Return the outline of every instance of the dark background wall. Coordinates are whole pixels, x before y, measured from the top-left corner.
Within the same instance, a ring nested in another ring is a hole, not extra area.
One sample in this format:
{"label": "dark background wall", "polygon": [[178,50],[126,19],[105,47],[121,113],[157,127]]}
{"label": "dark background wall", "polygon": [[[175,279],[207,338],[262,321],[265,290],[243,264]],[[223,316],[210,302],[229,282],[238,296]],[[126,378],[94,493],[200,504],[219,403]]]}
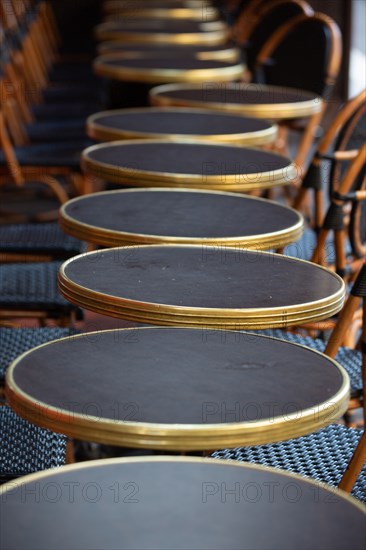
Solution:
{"label": "dark background wall", "polygon": [[78,45],[81,50],[89,51],[94,47],[93,32],[93,28],[101,21],[100,4],[100,0],[48,0],[52,6],[57,20],[58,26],[62,36],[67,36],[68,42],[74,45]]}

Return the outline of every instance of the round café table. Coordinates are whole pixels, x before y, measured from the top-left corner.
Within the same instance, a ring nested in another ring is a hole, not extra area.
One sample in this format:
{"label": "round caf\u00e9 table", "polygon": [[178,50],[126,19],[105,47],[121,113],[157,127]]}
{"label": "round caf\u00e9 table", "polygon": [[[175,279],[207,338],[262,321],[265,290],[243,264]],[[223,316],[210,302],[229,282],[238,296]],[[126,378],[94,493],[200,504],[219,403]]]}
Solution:
{"label": "round caf\u00e9 table", "polygon": [[365,508],[345,493],[306,478],[259,466],[211,459],[172,457],[137,457],[94,461],[64,467],[24,477],[0,487],[2,543],[7,550],[96,550],[104,549],[143,550],[279,550],[325,550],[364,549]]}
{"label": "round caf\u00e9 table", "polygon": [[229,31],[227,26],[222,21],[212,21],[206,22],[190,20],[170,19],[139,19],[129,18],[123,21],[110,21],[99,24],[95,29],[96,38],[100,41],[113,40],[124,42],[150,43],[154,44],[158,43],[167,45],[174,44],[209,45],[222,45],[226,43]]}
{"label": "round caf\u00e9 table", "polygon": [[271,187],[290,184],[298,175],[296,166],[286,157],[270,152],[233,145],[199,141],[167,141],[155,139],[155,140],[130,140],[98,144],[85,149],[81,156],[81,164],[84,171],[99,178],[119,184],[137,187],[178,187],[241,192],[256,189],[267,189]]}
{"label": "round caf\u00e9 table", "polygon": [[252,83],[228,83],[220,85],[213,82],[208,82],[204,84],[168,84],[156,87],[150,91],[150,98],[153,105],[162,106],[177,106],[203,108],[242,114],[246,116],[276,120],[282,120],[312,116],[321,112],[323,103],[321,98],[310,92],[277,86]]}
{"label": "round caf\u00e9 table", "polygon": [[87,118],[87,133],[93,139],[99,141],[107,141],[127,139],[147,139],[151,138],[164,139],[200,139],[240,144],[252,146],[257,146],[272,142],[275,138],[277,133],[277,126],[266,121],[232,114],[218,113],[208,110],[180,108],[149,108],[111,110],[96,113]]}
{"label": "round caf\u00e9 table", "polygon": [[130,11],[133,7],[135,11],[146,8],[155,9],[161,8],[170,9],[188,9],[201,10],[201,16],[203,9],[214,10],[211,0],[131,0],[108,0],[103,0],[102,7],[104,13],[113,13],[123,11]]}
{"label": "round caf\u00e9 table", "polygon": [[120,56],[121,58],[128,57],[135,57],[142,54],[145,58],[154,57],[158,57],[162,58],[167,57],[177,58],[180,56],[185,56],[196,57],[200,59],[215,59],[233,63],[239,62],[241,55],[240,49],[230,45],[216,46],[208,46],[202,45],[200,46],[180,44],[175,45],[153,44],[126,43],[115,41],[107,41],[98,43],[97,49],[98,55],[112,54]]}
{"label": "round caf\u00e9 table", "polygon": [[343,368],[333,360],[308,348],[273,338],[242,332],[180,328],[139,328],[102,331],[72,336],[42,345],[20,356],[8,369],[6,379],[6,398],[15,412],[32,423],[80,439],[102,443],[137,448],[182,451],[210,450],[218,448],[271,443],[311,433],[338,419],[347,409],[349,398],[349,379]]}
{"label": "round caf\u00e9 table", "polygon": [[208,81],[219,82],[226,82],[239,79],[245,71],[245,65],[239,62],[234,63],[216,59],[203,59],[187,55],[173,56],[169,57],[163,56],[146,56],[136,54],[128,58],[115,54],[102,55],[96,58],[93,64],[93,70],[99,76],[113,80],[150,84],[152,85],[170,82],[204,82]]}
{"label": "round caf\u00e9 table", "polygon": [[61,266],[59,277],[60,290],[66,299],[82,307],[102,314],[133,321],[156,325],[193,326],[230,329],[279,328],[329,318],[340,310],[344,301],[345,285],[340,277],[324,268],[308,262],[276,254],[218,246],[194,245],[148,245],[99,250],[71,258]]}
{"label": "round caf\u00e9 table", "polygon": [[303,218],[297,211],[271,201],[242,195],[217,192],[159,189],[131,189],[101,192],[74,198],[60,208],[60,225],[65,232],[85,241],[105,246],[130,246],[136,244],[204,244],[251,248],[262,250],[282,247],[299,239],[303,230]]}
{"label": "round caf\u00e9 table", "polygon": [[182,4],[164,5],[157,3],[133,1],[133,4],[126,5],[106,6],[105,12],[104,21],[118,21],[131,17],[135,19],[141,18],[148,19],[194,20],[203,22],[210,21],[216,21],[220,19],[220,15],[217,9],[204,3],[189,6]]}

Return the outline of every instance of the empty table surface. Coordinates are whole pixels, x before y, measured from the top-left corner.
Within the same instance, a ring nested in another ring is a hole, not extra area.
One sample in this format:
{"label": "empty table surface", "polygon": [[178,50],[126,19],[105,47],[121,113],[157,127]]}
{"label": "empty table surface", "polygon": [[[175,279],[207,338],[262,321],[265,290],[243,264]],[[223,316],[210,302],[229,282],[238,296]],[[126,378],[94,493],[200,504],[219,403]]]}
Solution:
{"label": "empty table surface", "polygon": [[315,94],[310,92],[283,87],[260,84],[232,83],[221,84],[210,82],[205,85],[189,84],[169,84],[154,88],[150,93],[152,103],[161,106],[180,106],[206,108],[224,111],[237,112],[247,116],[252,116],[273,119],[289,119],[310,116],[320,112],[322,108],[322,99]]}
{"label": "empty table surface", "polygon": [[99,141],[106,141],[141,138],[180,139],[201,139],[249,145],[261,145],[274,141],[278,128],[270,122],[258,119],[244,117],[240,115],[220,113],[207,110],[180,108],[151,108],[109,110],[93,114],[87,120],[87,132],[90,137]]}
{"label": "empty table surface", "polygon": [[124,17],[143,18],[155,17],[162,18],[191,18],[203,21],[208,21],[218,19],[220,15],[218,10],[213,6],[211,2],[199,0],[195,2],[191,1],[187,1],[155,0],[134,0],[131,2],[123,0],[119,1],[103,1],[103,10],[106,15],[112,17],[120,16]]}
{"label": "empty table surface", "polygon": [[262,150],[247,148],[235,145],[198,141],[173,141],[155,139],[149,140],[118,141],[91,146],[83,151],[81,161],[84,170],[100,178],[117,183],[140,187],[147,186],[197,188],[231,191],[244,191],[290,184],[298,177],[296,166],[287,157]]}
{"label": "empty table surface", "polygon": [[1,502],[0,526],[2,546],[8,550],[96,550],[102,549],[149,550],[223,550],[308,550],[312,548],[319,550],[364,549],[365,512],[359,503],[345,494],[301,477],[262,467],[208,459],[172,457],[155,457],[106,460],[77,464],[22,478],[0,488]]}
{"label": "empty table surface", "polygon": [[[163,7],[170,8],[202,8],[202,0],[131,0],[104,0],[102,8],[106,12],[111,12],[126,9],[128,10],[134,7],[139,8],[149,7],[150,8],[159,8]],[[213,8],[211,0],[204,0],[203,7],[207,7],[209,9]]]}
{"label": "empty table surface", "polygon": [[68,300],[93,311],[133,321],[164,325],[201,326],[234,328],[256,328],[283,327],[328,318],[340,310],[343,303],[345,289],[343,280],[335,274],[315,264],[271,253],[202,245],[150,245],[101,250],[78,256],[64,263],[60,271],[59,281],[61,291]]}
{"label": "empty table surface", "polygon": [[234,63],[216,59],[203,59],[192,56],[153,57],[135,56],[127,58],[122,58],[117,54],[110,54],[102,56],[96,58],[93,65],[95,73],[100,76],[116,80],[131,82],[141,82],[149,84],[157,84],[169,82],[204,82],[208,80],[222,82],[228,82],[239,79],[242,75],[245,69],[245,65],[238,62]]}
{"label": "empty table surface", "polygon": [[32,423],[81,439],[122,446],[190,451],[268,443],[297,437],[317,430],[338,419],[347,409],[349,398],[349,379],[342,367],[327,357],[310,349],[280,340],[249,333],[202,329],[156,328],[139,328],[88,333],[51,342],[29,351],[14,362],[7,373],[6,394],[9,403],[15,411]]}
{"label": "empty table surface", "polygon": [[173,5],[167,6],[168,5],[151,4],[144,2],[133,3],[124,7],[115,6],[115,9],[105,10],[107,12],[104,17],[104,21],[111,21],[122,20],[131,17],[135,19],[164,19],[179,20],[184,19],[201,21],[202,22],[220,20],[220,15],[218,10],[203,3],[196,6]]}
{"label": "empty table surface", "polygon": [[218,45],[225,44],[228,36],[228,27],[223,23],[219,21],[202,22],[200,21],[175,19],[136,19],[130,18],[123,21],[111,21],[102,23],[96,27],[95,33],[98,40],[116,40],[129,42],[152,43],[178,44],[180,43],[200,45],[200,44],[211,45]]}
{"label": "empty table surface", "polygon": [[203,45],[199,46],[182,44],[173,44],[168,46],[165,44],[159,44],[127,43],[115,41],[107,41],[98,43],[97,51],[101,55],[112,53],[121,57],[134,57],[142,55],[146,58],[151,57],[172,57],[177,58],[181,56],[191,56],[203,59],[219,59],[233,62],[237,62],[241,56],[240,49],[230,45],[214,46],[207,46]]}
{"label": "empty table surface", "polygon": [[108,246],[121,246],[137,244],[153,244],[176,243],[205,244],[251,248],[258,250],[281,247],[297,240],[301,236],[303,228],[303,218],[297,211],[271,201],[242,195],[218,192],[158,189],[128,189],[97,193],[72,199],[62,206],[60,212],[60,222],[64,231],[82,240]]}

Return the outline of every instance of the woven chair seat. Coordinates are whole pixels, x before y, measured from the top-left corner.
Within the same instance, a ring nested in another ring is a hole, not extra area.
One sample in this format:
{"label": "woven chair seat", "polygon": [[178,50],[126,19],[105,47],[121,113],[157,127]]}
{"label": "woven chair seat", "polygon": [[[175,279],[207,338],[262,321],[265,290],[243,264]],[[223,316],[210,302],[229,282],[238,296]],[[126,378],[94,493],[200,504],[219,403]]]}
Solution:
{"label": "woven chair seat", "polygon": [[94,90],[98,89],[99,81],[97,76],[93,73],[90,61],[89,60],[85,62],[57,62],[50,71],[49,77],[53,85],[59,83],[65,86],[76,85],[80,87],[82,82],[83,87],[87,89],[87,84],[90,84],[89,89],[94,84],[92,88]]}
{"label": "woven chair seat", "polygon": [[30,142],[56,142],[60,141],[63,142],[69,139],[73,141],[86,139],[85,126],[85,118],[74,118],[71,120],[66,120],[46,121],[36,122],[26,125],[26,131]]}
{"label": "woven chair seat", "polygon": [[56,259],[65,259],[86,251],[86,245],[80,241],[66,234],[62,231],[57,223],[46,223],[42,224],[15,224],[0,226],[0,253],[32,254],[49,255]]}
{"label": "woven chair seat", "polygon": [[18,416],[7,406],[0,406],[0,482],[2,482],[39,471],[59,467],[65,464],[66,460],[66,449],[67,439],[66,437],[35,426],[29,423]]}
{"label": "woven chair seat", "polygon": [[[60,207],[60,202],[55,195],[49,192],[45,185],[35,181],[29,182],[23,187],[18,187],[11,183],[0,186],[0,225],[7,225],[11,223],[30,223],[39,222],[49,211],[53,212],[53,217],[45,221],[56,221],[58,217],[58,211]],[[23,222],[22,220],[28,220]]]}
{"label": "woven chair seat", "polygon": [[[351,397],[353,398],[360,397],[362,393],[362,376],[361,372],[362,364],[362,355],[360,351],[345,347],[340,347],[335,359],[347,372],[350,378],[351,388]],[[326,347],[326,342],[318,338],[314,339],[309,336],[305,336],[288,332],[280,329],[272,329],[268,330],[263,330],[253,331],[253,333],[267,335],[297,344],[303,345],[323,353]]]}
{"label": "woven chair seat", "polygon": [[[211,457],[260,464],[296,473],[333,486],[338,485],[363,431],[340,425],[332,424],[326,428],[310,435],[278,443],[272,444],[215,451]],[[365,465],[355,484],[351,494],[360,500],[366,503],[366,465]]]}
{"label": "woven chair seat", "polygon": [[42,311],[47,311],[49,317],[56,318],[60,316],[69,314],[73,311],[81,311],[63,298],[59,292],[57,282],[58,272],[62,262],[44,262],[42,263],[12,264],[0,265],[0,308],[9,310]]}
{"label": "woven chair seat", "polygon": [[12,361],[16,359],[21,354],[35,347],[50,341],[66,337],[78,333],[75,329],[52,327],[40,328],[0,328],[0,386],[4,381],[6,370]]}
{"label": "woven chair seat", "polygon": [[32,107],[32,113],[37,121],[43,121],[52,119],[55,120],[61,120],[77,118],[81,117],[85,118],[101,110],[101,104],[97,101],[90,101],[63,103],[54,103],[34,105]]}
{"label": "woven chair seat", "polygon": [[[84,138],[75,142],[68,141],[65,143],[36,143],[29,145],[15,148],[14,150],[17,160],[21,166],[32,166],[63,167],[69,168],[76,171],[80,170],[80,156],[83,149],[94,143]],[[0,166],[6,165],[6,159],[4,154],[0,150]]]}
{"label": "woven chair seat", "polygon": [[[89,101],[99,101],[99,90],[98,86],[92,86],[90,81],[80,83],[77,81],[65,84],[65,82],[56,79],[56,84],[53,84],[49,87],[42,90],[42,97],[45,102],[49,104],[52,103],[60,103],[76,101],[79,102],[84,100]],[[92,79],[96,85],[97,84],[95,75]]]}

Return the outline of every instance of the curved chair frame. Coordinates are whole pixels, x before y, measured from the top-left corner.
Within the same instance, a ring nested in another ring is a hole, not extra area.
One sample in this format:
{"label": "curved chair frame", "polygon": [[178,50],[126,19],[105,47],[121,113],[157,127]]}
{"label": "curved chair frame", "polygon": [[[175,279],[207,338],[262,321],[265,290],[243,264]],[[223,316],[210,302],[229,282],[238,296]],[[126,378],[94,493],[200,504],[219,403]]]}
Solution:
{"label": "curved chair frame", "polygon": [[[338,477],[341,467],[343,470],[343,459],[341,455],[338,466],[329,463],[327,456],[330,450],[333,455],[337,450],[337,440],[332,429],[325,428],[324,433],[318,432],[317,447],[314,446],[314,439],[310,436],[279,443],[255,447],[248,449],[229,449],[213,453],[213,457],[220,455],[224,458],[243,460],[255,463],[260,463],[277,468],[296,472],[300,453],[305,447],[305,453],[307,448],[316,459],[306,475],[313,476],[323,482],[329,482],[330,478]],[[337,324],[330,337],[324,353],[331,358],[335,357],[346,332],[356,310],[361,306],[363,310],[363,326],[361,338],[363,393],[363,399],[364,417],[366,421],[365,383],[366,379],[366,263],[364,263],[352,288],[350,295],[339,316]],[[356,446],[340,481],[338,487],[347,492],[351,491],[362,469],[366,459],[366,430],[364,430]],[[353,434],[349,433],[346,440],[354,441]],[[346,432],[350,429],[339,426],[333,426],[333,428],[344,428]],[[254,451],[255,460],[251,460]],[[365,479],[365,470],[363,470],[363,479]],[[307,443],[301,440],[307,439]],[[334,475],[330,475],[330,469]],[[300,466],[300,471],[304,469]],[[334,450],[332,446],[334,441]]]}
{"label": "curved chair frame", "polygon": [[[6,163],[6,170],[5,174],[0,168],[0,181],[2,175],[7,177],[7,171],[9,172],[16,185],[20,187],[24,186],[27,180],[35,180],[35,170],[31,167],[21,167],[17,159],[9,138],[6,128],[3,114],[0,109],[0,148],[3,150]],[[69,197],[61,185],[51,174],[37,173],[36,178],[37,180],[50,188],[61,204],[67,201]]]}
{"label": "curved chair frame", "polygon": [[243,27],[241,30],[239,27],[239,22],[237,23],[236,38],[237,43],[242,46],[245,46],[245,42],[249,40],[253,32],[254,34],[258,25],[260,25],[262,18],[265,17],[278,7],[287,4],[297,5],[304,15],[310,16],[314,15],[314,11],[307,1],[303,0],[273,0],[270,2],[263,2],[258,5],[257,9],[253,9],[250,17],[242,21]]}
{"label": "curved chair frame", "polygon": [[359,94],[345,104],[339,111],[318,145],[316,153],[307,172],[293,206],[298,210],[302,209],[308,193],[311,187],[314,191],[314,228],[319,229],[322,225],[324,217],[324,191],[321,184],[321,176],[320,171],[323,160],[349,161],[355,158],[358,154],[358,150],[334,150],[330,152],[331,147],[342,130],[361,108],[366,108],[366,90],[362,90]]}
{"label": "curved chair frame", "polygon": [[266,64],[270,64],[271,55],[275,52],[276,49],[295,28],[310,21],[317,20],[323,23],[329,32],[330,38],[330,47],[325,71],[323,96],[324,102],[320,111],[311,117],[302,137],[296,156],[295,161],[298,166],[304,167],[309,151],[314,139],[316,127],[320,124],[326,110],[328,101],[336,81],[339,72],[342,55],[342,37],[338,25],[328,16],[324,14],[316,12],[312,16],[304,15],[300,15],[295,17],[278,28],[264,46],[258,55],[256,69],[259,72]]}
{"label": "curved chair frame", "polygon": [[[347,266],[346,249],[346,226],[344,222],[344,217],[343,208],[347,202],[366,201],[366,182],[364,178],[359,181],[366,166],[366,144],[365,142],[350,165],[338,189],[333,192],[330,206],[322,227],[318,236],[317,244],[312,257],[312,261],[322,265],[326,265],[325,254],[326,240],[330,231],[334,231],[334,236],[336,263],[336,271],[341,276],[351,275],[355,267],[359,266],[360,262],[356,260]],[[355,183],[358,183],[359,188],[355,190]]]}

